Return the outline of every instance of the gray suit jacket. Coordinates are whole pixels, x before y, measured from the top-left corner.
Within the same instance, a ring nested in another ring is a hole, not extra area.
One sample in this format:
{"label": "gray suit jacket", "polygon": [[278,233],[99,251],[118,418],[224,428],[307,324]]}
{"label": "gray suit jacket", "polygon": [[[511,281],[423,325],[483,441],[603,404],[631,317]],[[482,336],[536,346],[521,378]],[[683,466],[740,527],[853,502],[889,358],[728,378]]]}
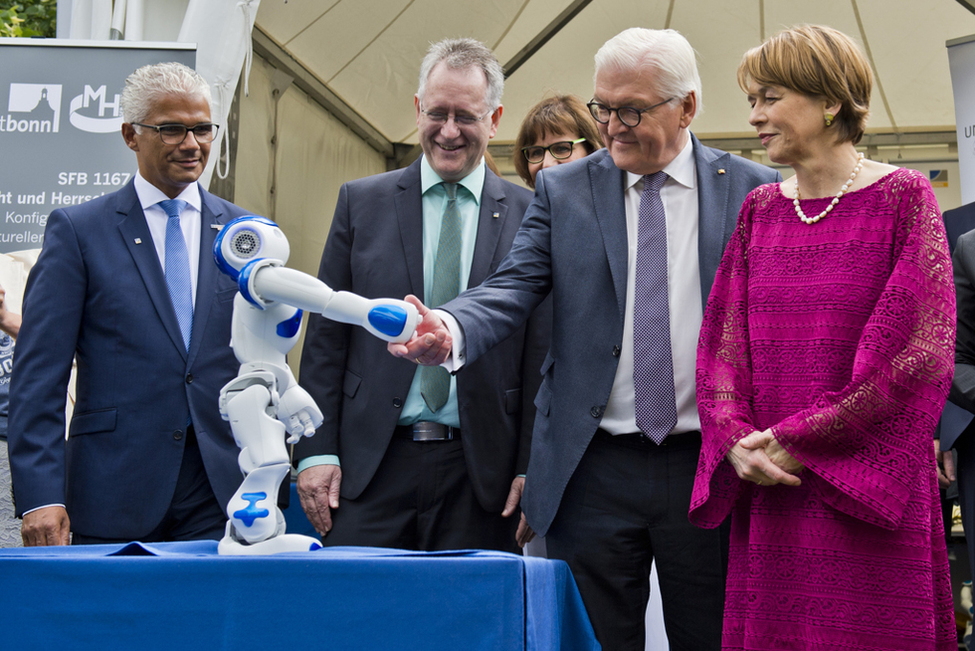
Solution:
{"label": "gray suit jacket", "polygon": [[[464,332],[468,364],[508,336],[550,291],[553,298],[554,320],[551,349],[542,367],[543,382],[536,399],[537,412],[531,457],[522,506],[532,527],[540,536],[546,533],[558,509],[565,488],[600,423],[615,377],[623,334],[627,265],[627,241],[624,202],[625,173],[615,166],[607,150],[601,150],[582,160],[547,170],[538,177],[535,200],[526,215],[508,258],[497,273],[475,290],[469,291],[444,306],[458,321]],[[693,138],[699,193],[699,251],[702,298],[706,301],[725,246],[733,232],[740,206],[748,192],[758,185],[782,179],[777,171],[702,145]]]}
{"label": "gray suit jacket", "polygon": [[[390,442],[417,367],[414,363],[388,355],[386,344],[363,330],[310,315],[300,369],[300,383],[319,404],[325,419],[314,437],[304,439],[296,446],[295,461],[316,455],[338,454],[342,465],[342,496],[355,500],[370,483]],[[322,259],[319,278],[335,290],[348,290],[369,298],[424,296],[420,160],[406,168],[346,183],[342,187]],[[552,315],[540,314],[526,325],[511,329],[505,341],[457,380],[461,435],[467,469],[479,502],[488,511],[501,512],[513,478],[527,469],[534,412],[533,399],[541,380],[539,370],[548,346]],[[482,192],[477,236],[468,287],[476,286],[498,267],[510,247],[532,194],[487,171]]]}
{"label": "gray suit jacket", "polygon": [[[212,252],[215,228],[247,212],[201,189],[202,211],[199,273],[190,350],[186,352],[159,259],[132,182],[118,191],[77,206],[56,210],[49,216],[42,252],[28,279],[24,302],[24,322],[18,338],[11,387],[8,441],[17,513],[48,504],[65,503],[73,530],[91,536],[137,540],[159,525],[171,502],[183,455],[187,420],[191,417],[211,487],[224,507],[242,479],[236,458],[239,452],[227,423],[220,418],[217,404],[220,388],[237,374],[238,364],[229,345],[235,283],[216,268]],[[64,413],[66,389],[73,356],[77,356],[77,396],[67,445],[64,440]]]}
{"label": "gray suit jacket", "polygon": [[[955,352],[955,371],[949,396],[951,402],[970,412],[975,412],[975,231],[970,231],[960,236],[957,240],[952,258],[957,310],[957,328]],[[975,435],[975,421],[971,421],[966,428],[946,428],[941,433],[941,447],[946,450],[952,448],[959,437]],[[970,414],[963,420],[970,421]]]}

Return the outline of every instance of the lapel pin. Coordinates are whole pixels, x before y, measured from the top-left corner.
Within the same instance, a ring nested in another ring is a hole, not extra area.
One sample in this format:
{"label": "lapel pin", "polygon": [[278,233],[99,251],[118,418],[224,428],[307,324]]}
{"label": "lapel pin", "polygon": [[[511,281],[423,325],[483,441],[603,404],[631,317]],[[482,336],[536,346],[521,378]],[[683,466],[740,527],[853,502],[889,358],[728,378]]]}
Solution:
{"label": "lapel pin", "polygon": [[219,232],[223,227],[223,225],[221,224],[210,224],[211,229],[212,229]]}
{"label": "lapel pin", "polygon": [[141,238],[135,238],[134,241],[134,243],[138,245],[142,243],[142,242]]}
{"label": "lapel pin", "polygon": [[718,174],[721,175],[725,174],[726,172],[727,171],[723,168],[719,168],[717,171]]}
{"label": "lapel pin", "polygon": [[494,212],[492,215],[493,218],[495,219],[499,218],[499,214],[498,212]]}

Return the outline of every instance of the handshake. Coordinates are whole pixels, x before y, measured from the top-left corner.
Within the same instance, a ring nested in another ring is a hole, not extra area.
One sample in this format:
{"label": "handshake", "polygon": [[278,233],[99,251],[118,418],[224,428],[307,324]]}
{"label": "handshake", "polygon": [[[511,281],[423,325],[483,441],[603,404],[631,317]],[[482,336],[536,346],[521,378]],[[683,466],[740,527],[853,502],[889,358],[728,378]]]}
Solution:
{"label": "handshake", "polygon": [[421,365],[432,366],[440,365],[451,355],[453,342],[448,328],[443,319],[434,311],[428,308],[414,295],[407,295],[405,301],[415,306],[418,310],[420,320],[411,339],[404,343],[387,343],[387,349],[393,356],[407,359]]}

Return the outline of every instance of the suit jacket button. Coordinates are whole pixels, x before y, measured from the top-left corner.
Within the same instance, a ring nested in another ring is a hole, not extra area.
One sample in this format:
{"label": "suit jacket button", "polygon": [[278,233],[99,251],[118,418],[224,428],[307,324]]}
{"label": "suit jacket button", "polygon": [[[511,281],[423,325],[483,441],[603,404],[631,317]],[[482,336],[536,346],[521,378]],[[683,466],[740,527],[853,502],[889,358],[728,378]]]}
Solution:
{"label": "suit jacket button", "polygon": [[174,440],[178,441],[182,440],[183,436],[183,432],[181,430],[178,430],[174,431],[173,436]]}
{"label": "suit jacket button", "polygon": [[600,406],[595,406],[591,408],[591,414],[593,418],[601,418],[602,414],[603,414],[604,408]]}
{"label": "suit jacket button", "polygon": [[612,355],[617,358],[619,358],[621,354],[621,349],[619,345],[615,345],[612,351]]}
{"label": "suit jacket button", "polygon": [[191,372],[186,375],[185,382],[188,384],[192,384],[194,378]]}
{"label": "suit jacket button", "polygon": [[393,399],[392,403],[394,408],[400,408],[403,404],[401,399],[397,397]]}

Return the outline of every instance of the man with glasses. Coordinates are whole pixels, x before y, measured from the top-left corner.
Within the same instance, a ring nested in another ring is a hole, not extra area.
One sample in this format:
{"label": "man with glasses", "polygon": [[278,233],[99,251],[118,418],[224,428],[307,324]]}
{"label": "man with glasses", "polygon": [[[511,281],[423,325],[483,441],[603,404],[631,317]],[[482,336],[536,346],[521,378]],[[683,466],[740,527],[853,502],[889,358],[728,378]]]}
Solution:
{"label": "man with glasses", "polygon": [[643,650],[651,561],[656,561],[670,649],[700,651],[720,648],[729,531],[696,529],[687,520],[701,440],[695,393],[696,345],[705,305],[719,261],[747,192],[758,185],[782,180],[778,172],[703,145],[688,131],[700,104],[701,88],[693,49],[678,32],[633,28],[613,37],[596,53],[595,91],[589,106],[606,147],[581,160],[539,172],[535,197],[505,263],[488,281],[434,312],[424,312],[424,325],[409,345],[388,347],[394,355],[445,366],[461,377],[484,353],[506,337],[550,291],[554,300],[553,346],[542,368],[544,379],[536,400],[538,411],[523,503],[529,525],[546,538],[548,555],[569,563],[604,650]]}
{"label": "man with glasses", "polygon": [[[227,518],[223,508],[242,480],[236,459],[239,451],[217,405],[220,388],[237,374],[237,362],[229,345],[235,283],[215,267],[211,248],[218,228],[246,211],[206,192],[197,181],[203,171],[217,127],[211,123],[209,86],[196,72],[176,62],[141,67],[127,78],[120,101],[125,121],[120,132],[139,163],[134,179],[117,191],[80,205],[53,211],[47,222],[44,246],[26,287],[22,327],[17,341],[17,371],[11,383],[8,441],[17,514],[23,517],[22,536],[26,545],[203,539],[220,539]],[[77,357],[77,397],[67,442],[64,437],[65,392],[73,357]]]}
{"label": "man with glasses", "polygon": [[[513,331],[510,338],[456,379],[441,369],[425,369],[387,354],[384,343],[351,327],[311,315],[300,365],[300,383],[321,407],[326,419],[315,435],[296,444],[299,495],[305,511],[326,545],[363,545],[425,550],[477,548],[517,551],[516,529],[526,536],[518,507],[528,462],[534,397],[541,378],[539,370],[548,345],[550,317],[539,316]],[[421,295],[436,306],[486,278],[506,255],[532,194],[499,178],[485,167],[484,154],[502,115],[503,70],[489,49],[470,38],[434,43],[422,63],[414,104],[422,157],[407,168],[347,183],[341,189],[318,277],[335,290],[348,290],[367,297]]]}

